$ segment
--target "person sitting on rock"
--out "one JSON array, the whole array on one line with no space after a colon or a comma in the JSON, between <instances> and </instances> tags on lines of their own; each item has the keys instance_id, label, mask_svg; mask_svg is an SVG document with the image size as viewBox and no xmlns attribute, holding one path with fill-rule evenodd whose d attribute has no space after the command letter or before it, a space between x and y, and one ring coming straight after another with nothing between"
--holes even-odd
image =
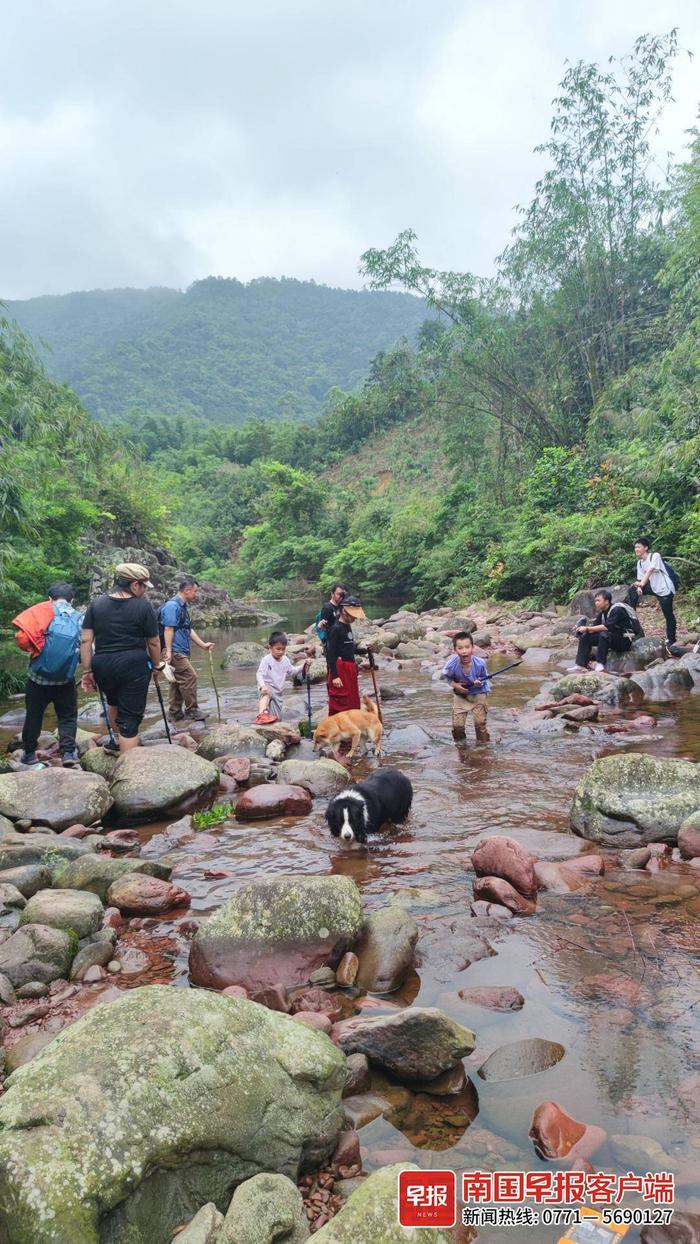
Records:
<instances>
[{"instance_id":1,"label":"person sitting on rock","mask_svg":"<svg viewBox=\"0 0 700 1244\"><path fill-rule=\"evenodd\" d=\"M202 640L192 626L189 606L197 600L199 586L198 581L190 575L180 581L177 594L162 606L159 613L159 622L162 634L163 658L172 669L174 680L170 682L169 701L169 712L173 721L206 719L207 714L199 708L197 701L198 685L197 675L190 659L192 643L204 651L210 652L215 648L215 643Z\"/></svg>"},{"instance_id":2,"label":"person sitting on rock","mask_svg":"<svg viewBox=\"0 0 700 1244\"><path fill-rule=\"evenodd\" d=\"M487 727L487 696L492 692L485 661L474 654L472 637L467 631L461 631L453 636L454 653L443 668L442 677L447 680L453 690L452 731L455 740L463 740L466 736L466 720L469 715L473 719L477 743L486 743L491 740Z\"/></svg>"},{"instance_id":3,"label":"person sitting on rock","mask_svg":"<svg viewBox=\"0 0 700 1244\"><path fill-rule=\"evenodd\" d=\"M356 653L365 652L355 642L352 630L352 622L367 619L359 599L353 596L345 596L341 602L339 617L329 630L326 651L328 670L327 684L328 688L328 715L332 716L343 712L361 708L358 673L358 669L355 659Z\"/></svg>"},{"instance_id":4,"label":"person sitting on rock","mask_svg":"<svg viewBox=\"0 0 700 1244\"><path fill-rule=\"evenodd\" d=\"M583 619L575 630L579 639L575 666L569 667L568 673L587 672L594 650L596 658L591 667L596 672L604 672L609 652L621 654L630 650L633 639L644 634L637 618L634 606L639 596L634 586L628 590L625 601L612 603L612 594L606 589L597 590L594 600L596 612L593 622Z\"/></svg>"},{"instance_id":5,"label":"person sitting on rock","mask_svg":"<svg viewBox=\"0 0 700 1244\"><path fill-rule=\"evenodd\" d=\"M272 724L282 719L283 707L282 697L286 682L292 680L296 677L305 675L310 663L310 658L296 667L286 655L288 636L280 631L271 633L268 643L268 654L261 659L256 676L260 697L255 724Z\"/></svg>"}]
</instances>

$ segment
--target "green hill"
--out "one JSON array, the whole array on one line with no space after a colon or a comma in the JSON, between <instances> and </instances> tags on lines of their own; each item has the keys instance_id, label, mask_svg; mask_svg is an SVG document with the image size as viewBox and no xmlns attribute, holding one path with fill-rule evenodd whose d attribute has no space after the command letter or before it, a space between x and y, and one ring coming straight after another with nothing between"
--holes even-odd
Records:
<instances>
[{"instance_id":1,"label":"green hill","mask_svg":"<svg viewBox=\"0 0 700 1244\"><path fill-rule=\"evenodd\" d=\"M424 300L403 293L345 290L297 280L260 278L245 285L237 280L211 277L193 284L186 292L163 288L81 292L7 303L8 313L38 342L50 375L73 388L89 411L105 422L138 408L192 416L219 423L236 424L251 418L309 420L317 418L332 387L351 391L364 379L371 359L402 335L412 341L427 314Z\"/></svg>"}]
</instances>

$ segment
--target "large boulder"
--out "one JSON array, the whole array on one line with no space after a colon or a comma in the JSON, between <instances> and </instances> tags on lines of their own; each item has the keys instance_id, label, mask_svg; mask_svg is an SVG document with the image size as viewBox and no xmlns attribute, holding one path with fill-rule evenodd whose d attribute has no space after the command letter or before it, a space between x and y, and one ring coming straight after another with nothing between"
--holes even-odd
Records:
<instances>
[{"instance_id":1,"label":"large boulder","mask_svg":"<svg viewBox=\"0 0 700 1244\"><path fill-rule=\"evenodd\" d=\"M451 1244L454 1238L451 1229L426 1227L410 1230L399 1225L397 1214L397 1183L401 1170L417 1171L421 1168L411 1164L399 1164L379 1169L367 1177L351 1195L339 1213L313 1235L316 1244L404 1244L413 1239L420 1239L420 1244Z\"/></svg>"},{"instance_id":2,"label":"large boulder","mask_svg":"<svg viewBox=\"0 0 700 1244\"><path fill-rule=\"evenodd\" d=\"M104 855L90 854L73 861L61 872L55 883L57 888L88 891L98 896L102 902L106 903L108 887L118 879L131 873L142 873L165 881L169 880L172 870L169 866L151 860L133 859L117 859Z\"/></svg>"},{"instance_id":3,"label":"large boulder","mask_svg":"<svg viewBox=\"0 0 700 1244\"><path fill-rule=\"evenodd\" d=\"M251 641L237 641L227 646L225 650L221 665L224 670L231 670L259 664L262 658L266 655L267 649L262 643Z\"/></svg>"},{"instance_id":4,"label":"large boulder","mask_svg":"<svg viewBox=\"0 0 700 1244\"><path fill-rule=\"evenodd\" d=\"M17 929L0 947L0 972L17 988L32 980L48 983L54 980L68 977L73 956L77 947L77 940L63 929L41 925L26 925Z\"/></svg>"},{"instance_id":5,"label":"large boulder","mask_svg":"<svg viewBox=\"0 0 700 1244\"><path fill-rule=\"evenodd\" d=\"M190 905L190 894L180 887L153 876L132 874L117 878L110 886L107 895L107 901L110 907L116 907L124 916L159 916L177 907Z\"/></svg>"},{"instance_id":6,"label":"large boulder","mask_svg":"<svg viewBox=\"0 0 700 1244\"><path fill-rule=\"evenodd\" d=\"M2 883L14 885L25 898L29 898L40 890L50 888L53 882L51 872L47 867L37 864L27 864L0 871L0 882Z\"/></svg>"},{"instance_id":7,"label":"large boulder","mask_svg":"<svg viewBox=\"0 0 700 1244\"><path fill-rule=\"evenodd\" d=\"M372 992L389 993L399 988L413 969L415 948L419 930L413 918L399 906L393 905L372 914L366 921L361 937L354 949L359 961L358 971L354 982L358 988Z\"/></svg>"},{"instance_id":8,"label":"large boulder","mask_svg":"<svg viewBox=\"0 0 700 1244\"><path fill-rule=\"evenodd\" d=\"M332 797L348 784L350 777L346 767L333 760L323 758L316 760L291 759L283 761L278 768L277 782L304 787L314 797Z\"/></svg>"},{"instance_id":9,"label":"large boulder","mask_svg":"<svg viewBox=\"0 0 700 1244\"><path fill-rule=\"evenodd\" d=\"M562 678L551 688L541 693L541 698L560 701L573 694L581 694L599 703L617 707L642 704L644 700L644 692L637 682L627 677L618 677L604 673L591 672L583 674L569 674Z\"/></svg>"},{"instance_id":10,"label":"large boulder","mask_svg":"<svg viewBox=\"0 0 700 1244\"><path fill-rule=\"evenodd\" d=\"M119 760L119 755L115 755L98 746L87 751L81 758L81 765L84 771L102 776L108 784L111 782L116 766Z\"/></svg>"},{"instance_id":11,"label":"large boulder","mask_svg":"<svg viewBox=\"0 0 700 1244\"><path fill-rule=\"evenodd\" d=\"M253 882L243 887L199 927L191 947L189 965L192 983L217 988L241 984L252 994L282 982L287 988L306 984L313 970L327 964L334 966L361 931L363 920L360 893L352 880L342 876L313 877L301 876L280 876Z\"/></svg>"},{"instance_id":12,"label":"large boulder","mask_svg":"<svg viewBox=\"0 0 700 1244\"><path fill-rule=\"evenodd\" d=\"M210 761L226 756L264 757L267 744L266 739L254 728L234 723L228 723L216 727L208 732L198 747L196 755Z\"/></svg>"},{"instance_id":13,"label":"large boulder","mask_svg":"<svg viewBox=\"0 0 700 1244\"><path fill-rule=\"evenodd\" d=\"M684 760L659 759L636 752L597 759L577 787L571 807L571 825L575 833L587 839L612 847L634 847L653 842L677 843L680 826L686 818L700 809L700 766Z\"/></svg>"},{"instance_id":14,"label":"large boulder","mask_svg":"<svg viewBox=\"0 0 700 1244\"><path fill-rule=\"evenodd\" d=\"M236 1185L262 1171L282 1173L294 1179L332 1154L342 1125L341 1097L345 1059L326 1037L247 1000L169 987L147 986L130 991L117 1001L92 1009L10 1078L0 1105L0 1238L21 1244L170 1244L175 1229L208 1201L225 1210Z\"/></svg>"},{"instance_id":15,"label":"large boulder","mask_svg":"<svg viewBox=\"0 0 700 1244\"><path fill-rule=\"evenodd\" d=\"M634 674L632 679L641 689L647 701L661 703L682 699L688 696L694 685L693 676L689 669L683 666L674 658Z\"/></svg>"},{"instance_id":16,"label":"large boulder","mask_svg":"<svg viewBox=\"0 0 700 1244\"><path fill-rule=\"evenodd\" d=\"M221 1232L215 1244L305 1244L309 1237L310 1231L301 1194L295 1184L286 1176L279 1174L261 1173L239 1185L230 1203Z\"/></svg>"},{"instance_id":17,"label":"large boulder","mask_svg":"<svg viewBox=\"0 0 700 1244\"><path fill-rule=\"evenodd\" d=\"M678 845L683 859L694 859L700 856L700 809L682 821L678 835ZM1 873L0 879L4 879Z\"/></svg>"},{"instance_id":18,"label":"large boulder","mask_svg":"<svg viewBox=\"0 0 700 1244\"><path fill-rule=\"evenodd\" d=\"M102 777L75 769L46 768L0 775L0 814L14 821L25 819L38 826L48 826L51 830L59 832L77 823L89 826L100 822L111 806L112 800L107 784Z\"/></svg>"},{"instance_id":19,"label":"large boulder","mask_svg":"<svg viewBox=\"0 0 700 1244\"><path fill-rule=\"evenodd\" d=\"M57 835L51 831L23 833L11 831L0 831L0 872L27 866L38 866L52 870L64 863L94 852L92 846L75 838Z\"/></svg>"},{"instance_id":20,"label":"large boulder","mask_svg":"<svg viewBox=\"0 0 700 1244\"><path fill-rule=\"evenodd\" d=\"M120 824L136 824L184 814L217 792L219 781L218 769L200 756L182 748L158 744L147 748L135 748L121 756L115 768L110 789L114 804L109 819Z\"/></svg>"},{"instance_id":21,"label":"large boulder","mask_svg":"<svg viewBox=\"0 0 700 1244\"><path fill-rule=\"evenodd\" d=\"M618 653L610 652L606 662L606 669L619 674L627 674L646 669L653 662L657 660L664 660L666 656L666 647L662 638L644 637L633 641L630 650L625 653Z\"/></svg>"},{"instance_id":22,"label":"large boulder","mask_svg":"<svg viewBox=\"0 0 700 1244\"><path fill-rule=\"evenodd\" d=\"M472 855L472 864L478 877L497 877L506 880L521 894L531 898L537 894L537 884L534 868L536 860L533 854L514 839L504 836L491 836L478 844Z\"/></svg>"},{"instance_id":23,"label":"large boulder","mask_svg":"<svg viewBox=\"0 0 700 1244\"><path fill-rule=\"evenodd\" d=\"M312 807L311 795L305 787L275 783L255 785L236 798L236 819L240 821L262 820L275 817L308 815Z\"/></svg>"},{"instance_id":24,"label":"large boulder","mask_svg":"<svg viewBox=\"0 0 700 1244\"><path fill-rule=\"evenodd\" d=\"M50 889L37 892L28 900L20 918L20 925L42 925L73 932L80 939L88 937L101 928L104 906L96 894L80 890L62 890Z\"/></svg>"},{"instance_id":25,"label":"large boulder","mask_svg":"<svg viewBox=\"0 0 700 1244\"><path fill-rule=\"evenodd\" d=\"M371 1063L389 1072L401 1081L430 1080L457 1066L475 1047L475 1035L437 1008L410 1007L387 1016L373 1017L361 1016L339 1023L333 1033L345 1054L364 1053Z\"/></svg>"}]
</instances>

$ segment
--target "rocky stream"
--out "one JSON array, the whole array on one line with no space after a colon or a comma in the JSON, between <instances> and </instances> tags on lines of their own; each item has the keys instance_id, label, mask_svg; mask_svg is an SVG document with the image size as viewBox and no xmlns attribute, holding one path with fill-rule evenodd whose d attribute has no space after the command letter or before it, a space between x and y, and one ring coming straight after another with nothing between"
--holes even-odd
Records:
<instances>
[{"instance_id":1,"label":"rocky stream","mask_svg":"<svg viewBox=\"0 0 700 1244\"><path fill-rule=\"evenodd\" d=\"M700 657L665 658L653 609L641 611L647 634L614 675L563 675L572 658L571 617L478 605L467 610L398 615L360 628L376 645L386 729L384 762L402 768L414 785L414 805L406 825L387 830L366 846L341 847L328 833L323 814L328 798L349 780L344 766L317 758L296 729L307 713L303 689L285 693L285 726L255 727L255 670L265 630L213 632L223 723L219 724L207 664L200 660L200 702L211 713L205 727L165 742L154 696L142 747L119 761L95 746L100 707L92 700L81 708L82 772L55 768L46 734L46 769L0 772L0 991L5 1079L0 1104L0 1243L13 1244L295 1244L313 1234L320 1244L524 1240L553 1244L563 1232L556 1227L403 1231L396 1223L396 1170L401 1165L461 1171L560 1170L674 1173L675 1225L630 1230L624 1244L700 1243ZM490 745L452 741L449 690L438 678L454 629L469 628L493 671L521 657L522 665L494 681L489 710ZM0 705L2 753L22 722L22 700ZM215 803L232 805L221 823L197 830L191 814ZM313 720L326 715L322 665L314 663ZM286 611L290 635L309 623L316 605ZM364 755L351 769L358 780L377 762Z\"/></svg>"}]
</instances>

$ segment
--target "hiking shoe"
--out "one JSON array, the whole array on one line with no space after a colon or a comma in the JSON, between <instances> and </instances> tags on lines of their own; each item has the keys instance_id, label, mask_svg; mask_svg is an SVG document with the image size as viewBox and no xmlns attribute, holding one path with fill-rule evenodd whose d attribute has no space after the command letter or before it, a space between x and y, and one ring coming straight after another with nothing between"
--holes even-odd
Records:
<instances>
[{"instance_id":1,"label":"hiking shoe","mask_svg":"<svg viewBox=\"0 0 700 1244\"><path fill-rule=\"evenodd\" d=\"M598 673L605 672L605 666L599 662L595 662L592 667L593 671Z\"/></svg>"},{"instance_id":2,"label":"hiking shoe","mask_svg":"<svg viewBox=\"0 0 700 1244\"><path fill-rule=\"evenodd\" d=\"M279 722L280 718L273 714L265 712L257 715L254 722L255 725L270 725Z\"/></svg>"},{"instance_id":3,"label":"hiking shoe","mask_svg":"<svg viewBox=\"0 0 700 1244\"><path fill-rule=\"evenodd\" d=\"M39 763L35 752L22 752L20 759L20 763L30 766Z\"/></svg>"},{"instance_id":4,"label":"hiking shoe","mask_svg":"<svg viewBox=\"0 0 700 1244\"><path fill-rule=\"evenodd\" d=\"M183 710L171 711L167 714L170 721L175 722L181 721L185 719L185 713Z\"/></svg>"},{"instance_id":5,"label":"hiking shoe","mask_svg":"<svg viewBox=\"0 0 700 1244\"><path fill-rule=\"evenodd\" d=\"M588 673L587 667L580 666L576 664L574 664L566 668L566 673Z\"/></svg>"},{"instance_id":6,"label":"hiking shoe","mask_svg":"<svg viewBox=\"0 0 700 1244\"><path fill-rule=\"evenodd\" d=\"M64 753L62 759L63 767L71 768L79 766L79 760L77 752L76 750Z\"/></svg>"},{"instance_id":7,"label":"hiking shoe","mask_svg":"<svg viewBox=\"0 0 700 1244\"><path fill-rule=\"evenodd\" d=\"M188 720L204 720L208 717L209 713L201 709L197 705L191 709L187 710L183 713L183 719Z\"/></svg>"}]
</instances>

